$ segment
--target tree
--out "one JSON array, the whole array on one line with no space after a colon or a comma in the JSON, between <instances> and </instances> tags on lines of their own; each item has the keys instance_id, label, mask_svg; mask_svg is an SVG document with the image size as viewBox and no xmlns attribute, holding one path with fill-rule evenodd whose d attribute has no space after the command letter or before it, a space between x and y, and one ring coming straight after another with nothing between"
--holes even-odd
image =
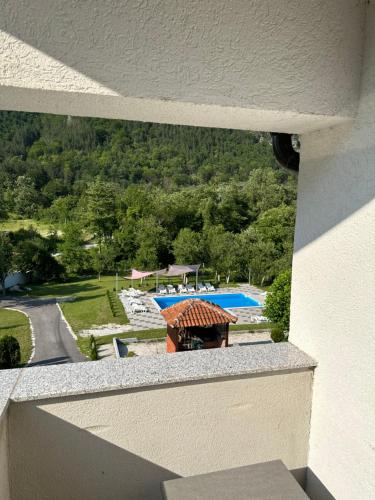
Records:
<instances>
[{"instance_id":1,"label":"tree","mask_svg":"<svg viewBox=\"0 0 375 500\"><path fill-rule=\"evenodd\" d=\"M115 261L114 246L111 241L107 241L105 244L100 247L93 248L91 251L91 262L92 268L97 272L99 281L100 281L102 273L106 271L114 271Z\"/></svg>"},{"instance_id":2,"label":"tree","mask_svg":"<svg viewBox=\"0 0 375 500\"><path fill-rule=\"evenodd\" d=\"M264 311L266 316L273 322L279 325L285 331L289 330L290 311L291 281L292 271L290 269L280 274L271 286L266 298L265 309Z\"/></svg>"},{"instance_id":3,"label":"tree","mask_svg":"<svg viewBox=\"0 0 375 500\"><path fill-rule=\"evenodd\" d=\"M1 190L1 184L0 186L0 220L8 218L7 217L7 209L5 203L5 199L3 194Z\"/></svg>"},{"instance_id":4,"label":"tree","mask_svg":"<svg viewBox=\"0 0 375 500\"><path fill-rule=\"evenodd\" d=\"M51 221L60 223L65 224L74 217L74 210L76 209L77 201L77 197L70 195L67 196L59 197L54 200L50 208L48 209L47 216Z\"/></svg>"},{"instance_id":5,"label":"tree","mask_svg":"<svg viewBox=\"0 0 375 500\"><path fill-rule=\"evenodd\" d=\"M27 176L19 176L16 181L13 192L14 200L14 208L17 213L22 216L27 217L33 217L36 213L37 210L40 205L41 196L36 190L34 186L33 182L31 178Z\"/></svg>"},{"instance_id":6,"label":"tree","mask_svg":"<svg viewBox=\"0 0 375 500\"><path fill-rule=\"evenodd\" d=\"M134 265L142 269L154 270L163 265L167 264L170 258L169 246L169 239L166 231L157 221L154 217L148 217L140 220L137 224L135 237L137 248Z\"/></svg>"},{"instance_id":7,"label":"tree","mask_svg":"<svg viewBox=\"0 0 375 500\"><path fill-rule=\"evenodd\" d=\"M208 265L214 269L217 275L225 274L227 283L229 282L232 273L238 271L239 267L239 253L238 240L234 234L226 231L222 225L208 227L205 233L205 241L206 253L208 256Z\"/></svg>"},{"instance_id":8,"label":"tree","mask_svg":"<svg viewBox=\"0 0 375 500\"><path fill-rule=\"evenodd\" d=\"M269 168L258 168L251 173L245 189L249 207L249 216L250 220L255 220L262 212L278 206L285 202L285 194L282 186L278 178L279 174L276 170Z\"/></svg>"},{"instance_id":9,"label":"tree","mask_svg":"<svg viewBox=\"0 0 375 500\"><path fill-rule=\"evenodd\" d=\"M6 336L0 337L0 369L9 369L17 367L20 362L21 358L20 347L18 340L14 337L9 335L4 335Z\"/></svg>"},{"instance_id":10,"label":"tree","mask_svg":"<svg viewBox=\"0 0 375 500\"><path fill-rule=\"evenodd\" d=\"M4 233L0 233L0 282L2 289L3 296L5 293L5 281L8 274L12 271L13 265L13 247L9 238Z\"/></svg>"},{"instance_id":11,"label":"tree","mask_svg":"<svg viewBox=\"0 0 375 500\"><path fill-rule=\"evenodd\" d=\"M68 223L64 229L64 241L60 246L60 250L62 254L61 258L61 262L69 274L78 274L84 270L87 263L87 252L83 247L82 231L80 225L76 223Z\"/></svg>"},{"instance_id":12,"label":"tree","mask_svg":"<svg viewBox=\"0 0 375 500\"><path fill-rule=\"evenodd\" d=\"M200 263L202 254L201 236L198 232L193 231L189 228L182 228L173 243L173 251L176 263L181 264L193 264Z\"/></svg>"},{"instance_id":13,"label":"tree","mask_svg":"<svg viewBox=\"0 0 375 500\"><path fill-rule=\"evenodd\" d=\"M89 184L86 195L87 204L85 208L85 218L89 228L99 240L99 246L104 239L111 236L116 226L116 216L115 212L116 206L116 193L113 184L106 182L104 182L97 178L95 181Z\"/></svg>"},{"instance_id":14,"label":"tree","mask_svg":"<svg viewBox=\"0 0 375 500\"><path fill-rule=\"evenodd\" d=\"M48 241L39 236L33 239L28 239L22 240L15 246L14 255L14 266L20 271L27 275L28 279L36 282L59 278L62 271L61 266L51 254Z\"/></svg>"}]
</instances>

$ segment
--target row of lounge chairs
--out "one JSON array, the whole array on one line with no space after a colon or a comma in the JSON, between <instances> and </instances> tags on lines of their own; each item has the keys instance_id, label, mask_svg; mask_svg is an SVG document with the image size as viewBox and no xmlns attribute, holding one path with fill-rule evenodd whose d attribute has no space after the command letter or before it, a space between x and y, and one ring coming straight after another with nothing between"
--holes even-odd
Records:
<instances>
[{"instance_id":1,"label":"row of lounge chairs","mask_svg":"<svg viewBox=\"0 0 375 500\"><path fill-rule=\"evenodd\" d=\"M139 290L132 288L128 288L130 289L124 290L122 292L123 294L129 296L129 297L133 297L136 298L146 294L143 292Z\"/></svg>"},{"instance_id":2,"label":"row of lounge chairs","mask_svg":"<svg viewBox=\"0 0 375 500\"><path fill-rule=\"evenodd\" d=\"M215 287L208 282L204 283L198 283L196 290L193 285L189 284L185 285L181 284L178 285L177 290L174 286L170 284L166 286L160 284L158 288L157 286L156 292L161 295L172 294L176 294L177 292L181 294L188 293L203 292L212 291L210 292L216 291Z\"/></svg>"},{"instance_id":3,"label":"row of lounge chairs","mask_svg":"<svg viewBox=\"0 0 375 500\"><path fill-rule=\"evenodd\" d=\"M130 289L128 290L123 290L119 295L121 301L127 313L130 314L140 313L149 311L148 307L141 301L139 297L145 293L134 289Z\"/></svg>"}]
</instances>

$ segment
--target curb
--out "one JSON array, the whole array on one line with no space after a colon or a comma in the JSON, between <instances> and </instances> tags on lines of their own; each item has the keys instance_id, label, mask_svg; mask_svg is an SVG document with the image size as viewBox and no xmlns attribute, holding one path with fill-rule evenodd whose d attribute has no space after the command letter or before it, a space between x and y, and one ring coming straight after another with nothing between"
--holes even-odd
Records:
<instances>
[{"instance_id":1,"label":"curb","mask_svg":"<svg viewBox=\"0 0 375 500\"><path fill-rule=\"evenodd\" d=\"M35 355L35 338L34 329L30 318L28 314L25 312L19 309L10 307L5 307L4 309L10 310L12 311L16 311L23 314L28 318L31 334L32 347L32 351L30 357L26 363L26 366L30 364Z\"/></svg>"},{"instance_id":2,"label":"curb","mask_svg":"<svg viewBox=\"0 0 375 500\"><path fill-rule=\"evenodd\" d=\"M66 319L60 306L58 302L56 302L57 308L59 309L62 321L66 324L68 330L72 336L76 341L78 340L77 336L74 332L70 325Z\"/></svg>"}]
</instances>

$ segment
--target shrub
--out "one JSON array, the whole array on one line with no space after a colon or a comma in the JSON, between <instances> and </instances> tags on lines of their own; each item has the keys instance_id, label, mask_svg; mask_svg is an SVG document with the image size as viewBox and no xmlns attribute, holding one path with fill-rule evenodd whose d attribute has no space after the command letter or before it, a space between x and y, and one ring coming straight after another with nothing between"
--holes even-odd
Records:
<instances>
[{"instance_id":1,"label":"shrub","mask_svg":"<svg viewBox=\"0 0 375 500\"><path fill-rule=\"evenodd\" d=\"M283 328L280 326L276 326L271 329L271 338L275 343L280 342L282 342L286 340Z\"/></svg>"},{"instance_id":2,"label":"shrub","mask_svg":"<svg viewBox=\"0 0 375 500\"><path fill-rule=\"evenodd\" d=\"M20 346L18 341L14 336L7 335L0 338L0 369L8 369L17 367L19 364L21 359Z\"/></svg>"},{"instance_id":3,"label":"shrub","mask_svg":"<svg viewBox=\"0 0 375 500\"><path fill-rule=\"evenodd\" d=\"M267 295L264 313L272 322L280 326L285 331L289 331L290 307L291 283L291 270L287 270L279 275L271 286L270 291Z\"/></svg>"},{"instance_id":4,"label":"shrub","mask_svg":"<svg viewBox=\"0 0 375 500\"><path fill-rule=\"evenodd\" d=\"M92 334L90 337L90 345L89 356L91 360L99 360L98 351L96 340L94 336Z\"/></svg>"}]
</instances>

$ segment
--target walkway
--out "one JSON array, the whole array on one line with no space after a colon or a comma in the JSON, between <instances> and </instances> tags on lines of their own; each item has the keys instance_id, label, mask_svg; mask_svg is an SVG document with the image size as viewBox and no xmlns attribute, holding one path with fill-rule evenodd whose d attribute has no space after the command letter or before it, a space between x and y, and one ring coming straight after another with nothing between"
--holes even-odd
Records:
<instances>
[{"instance_id":1,"label":"walkway","mask_svg":"<svg viewBox=\"0 0 375 500\"><path fill-rule=\"evenodd\" d=\"M63 319L54 299L5 298L0 300L0 307L17 309L26 313L29 317L33 328L33 332L35 339L35 353L29 366L60 364L65 363L86 361L86 359L80 352Z\"/></svg>"}]
</instances>

